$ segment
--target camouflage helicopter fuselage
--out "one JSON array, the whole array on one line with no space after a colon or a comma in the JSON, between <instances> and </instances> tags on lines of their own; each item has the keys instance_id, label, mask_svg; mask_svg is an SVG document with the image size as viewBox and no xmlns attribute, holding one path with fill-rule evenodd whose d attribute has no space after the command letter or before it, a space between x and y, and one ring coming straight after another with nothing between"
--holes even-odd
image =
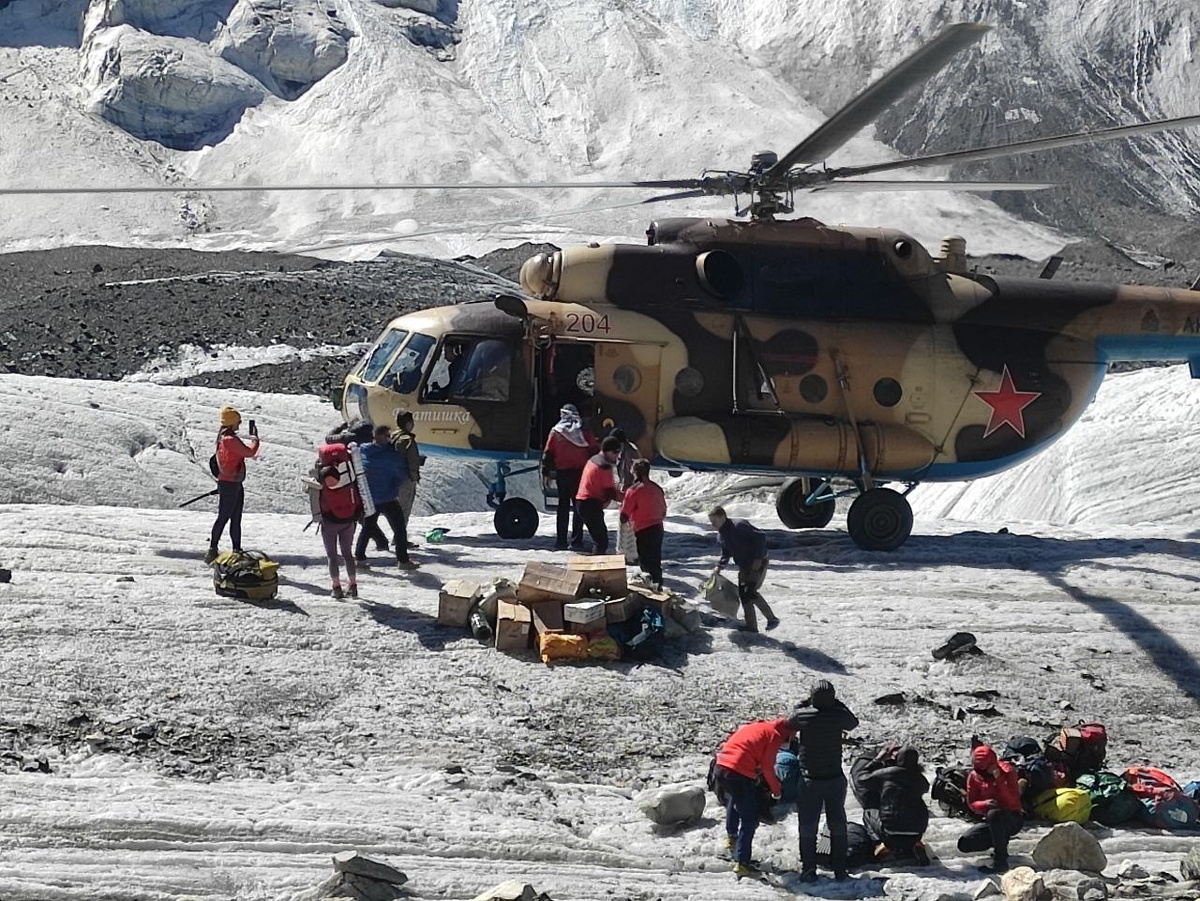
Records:
<instances>
[{"instance_id":1,"label":"camouflage helicopter fuselage","mask_svg":"<svg viewBox=\"0 0 1200 901\"><path fill-rule=\"evenodd\" d=\"M595 411L601 424L618 426L660 464L684 468L764 471L881 481L960 480L991 474L1027 458L1061 435L1086 410L1112 360L1200 359L1200 292L967 274L961 245L949 244L945 259L935 259L915 239L895 230L826 226L814 220L748 222L678 219L654 224L648 245L578 246L529 260L521 272L525 296L426 311L395 319L390 327L443 335L495 335L532 349L564 343L592 343L596 352ZM418 436L427 447L503 460L533 455L530 425L536 370L531 351L512 367L508 404L471 401L430 406L348 378L348 390L358 390L372 419L385 421L398 405L417 413Z\"/></svg>"}]
</instances>

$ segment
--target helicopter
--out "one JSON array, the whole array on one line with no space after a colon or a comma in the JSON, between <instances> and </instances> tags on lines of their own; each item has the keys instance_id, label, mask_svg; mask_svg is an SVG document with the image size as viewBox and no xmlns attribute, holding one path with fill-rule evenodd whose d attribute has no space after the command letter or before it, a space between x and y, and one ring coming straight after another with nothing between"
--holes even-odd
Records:
<instances>
[{"instance_id":1,"label":"helicopter","mask_svg":"<svg viewBox=\"0 0 1200 901\"><path fill-rule=\"evenodd\" d=\"M1046 183L870 179L878 173L973 162L1200 124L1195 115L877 163L830 168L825 161L852 137L986 34L991 26L966 22L948 27L857 95L787 153L757 152L746 170L707 171L698 178L597 182L122 187L0 188L4 194L355 190L630 189L654 193L628 206L732 195L734 218L663 218L649 224L646 244L592 244L533 255L520 269L520 288L481 300L414 312L392 319L344 381L341 404L345 418L392 424L399 409L412 413L417 439L429 453L496 465L487 499L498 536L532 538L540 522L532 502L508 495L506 479L534 468L561 406L574 403L596 430L619 427L655 465L673 471L721 471L786 477L776 499L777 515L789 529L822 528L831 521L837 500L848 496L847 533L860 548L883 552L901 547L913 529L910 494L921 482L970 480L998 473L1045 449L1083 414L1112 362L1186 360L1200 378L1200 290L1053 282L1053 258L1039 278L993 277L968 269L965 239L950 235L934 255L912 236L892 228L831 226L795 213L797 194L852 191L1034 191L1054 187Z\"/></svg>"},{"instance_id":2,"label":"helicopter","mask_svg":"<svg viewBox=\"0 0 1200 901\"><path fill-rule=\"evenodd\" d=\"M875 172L968 162L1199 123L1194 116L841 169L815 168L859 130L988 31L987 25L962 24L949 27L858 95L787 154L756 153L748 171L711 173L697 179L603 183L602 187L670 190L643 203L717 195L745 197L749 205L734 219L665 218L649 225L646 246L593 244L534 255L520 269L520 293L404 315L391 321L343 384L343 414L388 423L400 407L412 412L421 446L464 459L494 461L498 473L487 498L503 538L531 538L538 526L537 509L526 499L506 496L505 481L518 461L536 460L562 405L572 402L599 428L619 427L655 464L673 470L785 474L775 505L782 523L793 530L826 526L840 497L851 496L846 529L859 548L884 551L900 547L912 532L913 514L907 496L923 481L959 481L993 475L1043 450L1083 415L1111 362L1185 359L1200 378L1200 291L1054 282L1050 265L1039 278L999 278L968 271L965 240L951 235L934 256L910 235L887 228L832 227L810 218L787 219L798 192L840 190L1041 190L1050 184L862 180ZM528 187L578 187L564 182Z\"/></svg>"}]
</instances>

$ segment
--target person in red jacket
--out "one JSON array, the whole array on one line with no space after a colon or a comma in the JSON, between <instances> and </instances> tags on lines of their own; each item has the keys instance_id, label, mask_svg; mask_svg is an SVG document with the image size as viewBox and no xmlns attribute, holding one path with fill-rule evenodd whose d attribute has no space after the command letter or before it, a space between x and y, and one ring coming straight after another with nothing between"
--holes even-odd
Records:
<instances>
[{"instance_id":1,"label":"person in red jacket","mask_svg":"<svg viewBox=\"0 0 1200 901\"><path fill-rule=\"evenodd\" d=\"M219 508L217 518L212 528L209 549L204 558L206 563L211 563L219 555L219 542L227 523L234 552L241 552L241 521L244 505L244 481L246 473L245 460L257 454L260 442L252 419L250 428L251 438L248 446L237 433L241 423L241 414L231 406L223 406L220 412L220 427L217 438L216 449Z\"/></svg>"},{"instance_id":2,"label":"person in red jacket","mask_svg":"<svg viewBox=\"0 0 1200 901\"><path fill-rule=\"evenodd\" d=\"M775 770L775 761L780 748L796 734L797 729L789 718L770 721L760 721L741 726L723 744L716 757L715 775L719 789L724 793L726 804L726 846L734 855L734 872L739 876L757 877L760 872L750 863L753 838L759 822L756 780L762 777L775 800L781 796L782 786Z\"/></svg>"},{"instance_id":3,"label":"person in red jacket","mask_svg":"<svg viewBox=\"0 0 1200 901\"><path fill-rule=\"evenodd\" d=\"M601 555L608 553L609 537L603 509L611 502L622 500L622 492L617 488L615 467L621 450L621 441L608 436L602 443L600 452L586 462L576 496L579 506L580 516L594 541L594 553Z\"/></svg>"},{"instance_id":4,"label":"person in red jacket","mask_svg":"<svg viewBox=\"0 0 1200 901\"><path fill-rule=\"evenodd\" d=\"M998 759L994 750L989 745L978 745L972 752L973 768L967 779L967 802L970 810L985 821L970 828L958 839L958 849L964 853L974 853L992 848L993 865L982 869L1003 873L1008 867L1008 841L1022 829L1023 817L1020 788L1016 771L1012 764Z\"/></svg>"},{"instance_id":5,"label":"person in red jacket","mask_svg":"<svg viewBox=\"0 0 1200 901\"><path fill-rule=\"evenodd\" d=\"M637 547L639 568L648 575L657 588L662 588L662 547L666 509L665 495L660 485L650 479L650 462L640 458L632 462L631 471L634 481L625 493L620 510L620 521L630 523L633 529Z\"/></svg>"},{"instance_id":6,"label":"person in red jacket","mask_svg":"<svg viewBox=\"0 0 1200 901\"><path fill-rule=\"evenodd\" d=\"M577 406L566 403L560 410L560 421L552 428L546 443L541 463L544 482L549 490L552 480L557 490L557 528L556 549L565 550L568 546L568 525L571 533L571 547L582 547L583 524L576 501L583 470L589 458L600 449L594 434L584 428Z\"/></svg>"}]
</instances>

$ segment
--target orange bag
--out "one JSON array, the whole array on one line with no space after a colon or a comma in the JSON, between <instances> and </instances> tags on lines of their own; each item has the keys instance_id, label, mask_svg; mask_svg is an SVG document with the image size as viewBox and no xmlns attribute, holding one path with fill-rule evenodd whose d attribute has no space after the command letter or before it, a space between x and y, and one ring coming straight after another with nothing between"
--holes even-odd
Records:
<instances>
[{"instance_id":1,"label":"orange bag","mask_svg":"<svg viewBox=\"0 0 1200 901\"><path fill-rule=\"evenodd\" d=\"M550 632L545 632L540 635L539 641L541 658L544 663L549 663L554 660L581 659L588 659L588 640L584 635Z\"/></svg>"}]
</instances>

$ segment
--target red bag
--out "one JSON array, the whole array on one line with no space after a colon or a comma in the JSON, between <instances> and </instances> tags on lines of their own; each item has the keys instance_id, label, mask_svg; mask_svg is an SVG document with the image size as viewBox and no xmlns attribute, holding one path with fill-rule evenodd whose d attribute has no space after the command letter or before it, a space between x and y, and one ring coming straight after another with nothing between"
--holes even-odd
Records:
<instances>
[{"instance_id":1,"label":"red bag","mask_svg":"<svg viewBox=\"0 0 1200 901\"><path fill-rule=\"evenodd\" d=\"M363 508L357 487L352 459L349 449L344 444L327 444L319 447L318 454L319 507L324 520L337 523L350 522L358 517Z\"/></svg>"},{"instance_id":2,"label":"red bag","mask_svg":"<svg viewBox=\"0 0 1200 901\"><path fill-rule=\"evenodd\" d=\"M1159 769L1151 767L1130 767L1124 771L1123 778L1129 783L1134 794L1140 798L1155 797L1166 792L1177 792L1182 794L1182 790L1178 783L1168 774Z\"/></svg>"},{"instance_id":3,"label":"red bag","mask_svg":"<svg viewBox=\"0 0 1200 901\"><path fill-rule=\"evenodd\" d=\"M1081 721L1076 727L1063 727L1058 734L1046 743L1046 756L1063 764L1072 777L1102 769L1105 761L1107 749L1107 734L1105 726L1099 723L1085 723Z\"/></svg>"},{"instance_id":4,"label":"red bag","mask_svg":"<svg viewBox=\"0 0 1200 901\"><path fill-rule=\"evenodd\" d=\"M1144 806L1147 822L1154 827L1171 830L1195 828L1200 815L1196 802L1183 792L1176 781L1168 774L1159 769L1151 767L1130 767L1122 775L1130 784L1132 790Z\"/></svg>"}]
</instances>

